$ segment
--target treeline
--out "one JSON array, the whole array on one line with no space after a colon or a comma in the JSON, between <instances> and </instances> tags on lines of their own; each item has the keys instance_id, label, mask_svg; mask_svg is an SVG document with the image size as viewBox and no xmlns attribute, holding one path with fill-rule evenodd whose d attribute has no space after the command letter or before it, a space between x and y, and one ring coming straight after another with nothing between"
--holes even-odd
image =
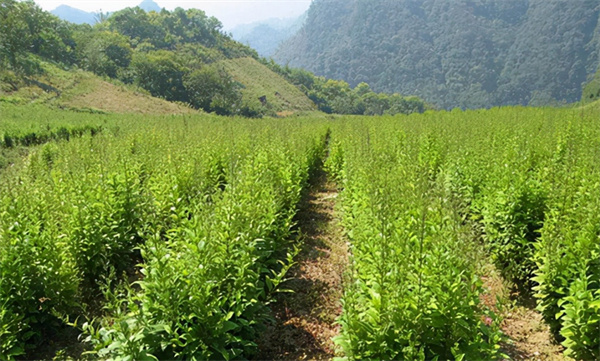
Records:
<instances>
[{"instance_id":1,"label":"treeline","mask_svg":"<svg viewBox=\"0 0 600 361\"><path fill-rule=\"evenodd\" d=\"M2 0L0 8L2 23L0 30L0 62L19 74L31 75L41 71L38 60L30 54L71 66L77 66L97 74L139 86L157 97L187 103L196 108L225 115L242 114L246 111L241 105L240 86L217 62L224 59L248 56L257 57L255 51L231 39L221 31L222 25L216 18L207 16L203 11L195 9L186 10L178 8L173 11L146 12L138 7L125 9L108 16L100 14L95 26L69 24L42 10L32 1L18 2L14 0Z\"/></svg>"},{"instance_id":2,"label":"treeline","mask_svg":"<svg viewBox=\"0 0 600 361\"><path fill-rule=\"evenodd\" d=\"M433 107L416 96L403 96L397 93L391 94L374 92L368 84L363 82L352 88L346 81L328 79L321 76L317 76L306 70L279 65L273 60L263 59L263 63L272 70L281 75L301 90L317 105L318 109L326 113L362 115L387 115L421 113Z\"/></svg>"},{"instance_id":3,"label":"treeline","mask_svg":"<svg viewBox=\"0 0 600 361\"><path fill-rule=\"evenodd\" d=\"M147 12L138 7L125 9L110 15L99 13L95 25L68 23L41 9L32 1L0 0L0 66L6 70L0 71L0 82L16 90L23 76L31 76L43 72L39 58L90 71L98 75L119 80L127 84L134 84L146 90L153 96L188 104L194 108L223 115L261 116L270 113L268 109L254 102L242 101L242 84L236 81L219 62L227 59L250 57L260 60L256 51L234 40L222 30L222 25L216 18L207 16L203 10L178 8L173 11ZM425 106L419 99L373 93L368 86L352 89L344 82L328 80L304 71L280 67L271 62L271 68L302 89L321 110L328 113L357 114L410 113L423 110Z\"/></svg>"}]
</instances>

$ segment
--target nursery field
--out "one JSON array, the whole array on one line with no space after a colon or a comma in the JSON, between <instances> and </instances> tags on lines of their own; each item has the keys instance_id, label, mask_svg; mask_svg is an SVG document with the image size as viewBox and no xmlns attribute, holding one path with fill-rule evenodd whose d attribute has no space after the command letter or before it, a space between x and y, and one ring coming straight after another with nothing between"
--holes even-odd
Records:
<instances>
[{"instance_id":1,"label":"nursery field","mask_svg":"<svg viewBox=\"0 0 600 361\"><path fill-rule=\"evenodd\" d=\"M328 181L336 185L335 209L348 251L336 317L332 319L334 354L344 359L508 359L501 301L494 301L486 284L491 269L523 295L531 295L557 343L562 345L565 357L587 360L600 358L600 124L595 113L583 109L523 108L515 107L376 117L313 116L257 119L231 118L201 114L161 116L92 114L0 103L0 150L24 148L23 157L0 168L0 359L204 360L258 359L268 325L274 322L273 303L283 301L299 255L312 243L302 241L311 217L298 217L318 173L325 172Z\"/></svg>"},{"instance_id":2,"label":"nursery field","mask_svg":"<svg viewBox=\"0 0 600 361\"><path fill-rule=\"evenodd\" d=\"M505 108L479 111L436 113L408 117L350 121L333 132L333 141L327 165L342 187L343 222L351 244L350 280L343 298L343 312L339 320L341 331L337 341L348 358L403 359L502 359L500 320L492 306L480 301L486 298L479 252L483 249L505 280L535 297L538 309L565 350L565 356L584 360L599 359L600 345L600 125L596 115L574 110L519 108Z\"/></svg>"}]
</instances>

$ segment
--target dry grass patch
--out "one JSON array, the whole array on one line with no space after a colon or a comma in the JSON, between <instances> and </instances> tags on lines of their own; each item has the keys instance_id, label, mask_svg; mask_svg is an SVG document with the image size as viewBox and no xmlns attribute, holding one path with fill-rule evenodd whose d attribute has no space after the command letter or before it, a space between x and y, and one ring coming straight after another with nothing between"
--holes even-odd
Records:
<instances>
[{"instance_id":1,"label":"dry grass patch","mask_svg":"<svg viewBox=\"0 0 600 361\"><path fill-rule=\"evenodd\" d=\"M81 85L83 89L89 89L83 92L74 91L74 94L60 100L60 103L72 108L92 108L114 113L158 114L182 114L197 113L197 111L183 105L169 102L165 100L134 92L125 87L117 86L105 81L93 78L84 80Z\"/></svg>"}]
</instances>

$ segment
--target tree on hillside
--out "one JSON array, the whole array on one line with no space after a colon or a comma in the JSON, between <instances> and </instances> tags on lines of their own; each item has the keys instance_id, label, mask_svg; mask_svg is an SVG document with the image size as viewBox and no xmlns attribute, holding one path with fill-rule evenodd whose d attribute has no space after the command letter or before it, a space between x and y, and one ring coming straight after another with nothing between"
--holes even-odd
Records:
<instances>
[{"instance_id":1,"label":"tree on hillside","mask_svg":"<svg viewBox=\"0 0 600 361\"><path fill-rule=\"evenodd\" d=\"M77 53L81 66L88 70L100 75L105 75L115 79L118 76L119 72L127 68L130 64L133 52L128 40L128 38L115 32L107 31L90 31L77 34Z\"/></svg>"},{"instance_id":2,"label":"tree on hillside","mask_svg":"<svg viewBox=\"0 0 600 361\"><path fill-rule=\"evenodd\" d=\"M209 47L214 47L217 43L222 25L215 17L208 17L204 11L196 9L185 10L181 8L177 8L172 12L165 11L161 12L161 23L168 32L170 37L169 42L170 46L183 43L194 43Z\"/></svg>"},{"instance_id":3,"label":"tree on hillside","mask_svg":"<svg viewBox=\"0 0 600 361\"><path fill-rule=\"evenodd\" d=\"M586 102L598 100L600 99L600 68L596 73L593 79L585 85L582 94L582 101Z\"/></svg>"},{"instance_id":4,"label":"tree on hillside","mask_svg":"<svg viewBox=\"0 0 600 361\"><path fill-rule=\"evenodd\" d=\"M213 111L221 115L229 115L238 113L241 107L241 98L240 85L220 66L214 64L205 66L186 75L184 81L185 88L190 98L190 102L194 107L202 109L206 111Z\"/></svg>"},{"instance_id":5,"label":"tree on hillside","mask_svg":"<svg viewBox=\"0 0 600 361\"><path fill-rule=\"evenodd\" d=\"M0 0L0 61L5 63L16 71L22 71L26 73L34 71L37 67L35 62L28 59L28 52L56 61L67 63L72 63L74 59L73 49L74 44L69 27L65 22L38 7L33 1Z\"/></svg>"},{"instance_id":6,"label":"tree on hillside","mask_svg":"<svg viewBox=\"0 0 600 361\"><path fill-rule=\"evenodd\" d=\"M159 48L163 47L166 34L165 30L160 23L154 22L161 18L157 15L151 16L138 6L134 8L127 8L111 15L108 20L108 25L109 29L129 37L136 44L146 41Z\"/></svg>"},{"instance_id":7,"label":"tree on hillside","mask_svg":"<svg viewBox=\"0 0 600 361\"><path fill-rule=\"evenodd\" d=\"M188 102L189 98L183 83L184 76L188 70L175 53L164 50L160 50L147 53L135 53L131 64L134 82L141 87L147 90L154 96L161 97L170 101L175 101Z\"/></svg>"},{"instance_id":8,"label":"tree on hillside","mask_svg":"<svg viewBox=\"0 0 600 361\"><path fill-rule=\"evenodd\" d=\"M29 49L28 46L31 41L28 35L27 26L24 15L26 3L22 3L12 0L0 0L0 61L5 62L14 69L19 68L19 61L26 53Z\"/></svg>"}]
</instances>

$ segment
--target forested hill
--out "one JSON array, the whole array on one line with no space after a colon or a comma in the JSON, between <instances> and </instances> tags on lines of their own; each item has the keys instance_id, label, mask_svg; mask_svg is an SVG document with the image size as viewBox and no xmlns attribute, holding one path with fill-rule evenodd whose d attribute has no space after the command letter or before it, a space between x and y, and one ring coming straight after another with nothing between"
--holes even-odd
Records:
<instances>
[{"instance_id":1,"label":"forested hill","mask_svg":"<svg viewBox=\"0 0 600 361\"><path fill-rule=\"evenodd\" d=\"M345 80L352 85L367 81L375 91L397 92L417 95L441 107L483 107L512 104L537 105L580 100L582 85L597 71L600 48L600 2L595 0L316 0L312 4L304 27L280 47L274 57L279 63L303 68L328 77Z\"/></svg>"},{"instance_id":2,"label":"forested hill","mask_svg":"<svg viewBox=\"0 0 600 361\"><path fill-rule=\"evenodd\" d=\"M129 8L110 14L96 13L96 24L72 24L42 10L32 1L0 0L0 101L36 98L25 94L35 94L37 90L28 91L32 85L46 92L51 90L59 96L67 89L76 93L81 93L67 84L67 77L78 85L82 69L111 80L115 84L132 86L167 101L183 103L193 108L225 115L237 115L255 117L280 115L317 109L329 113L356 114L389 114L423 112L428 106L421 99L394 94L375 94L366 83L352 89L346 82L329 80L306 71L283 67L259 57L256 51L234 40L223 31L220 21L197 9L182 9L153 11L159 7L152 0L144 0L139 7ZM89 81L106 89L112 88L98 81ZM151 11L146 11L141 7L149 7ZM106 98L96 94L93 98ZM89 105L95 108L97 102Z\"/></svg>"}]
</instances>

